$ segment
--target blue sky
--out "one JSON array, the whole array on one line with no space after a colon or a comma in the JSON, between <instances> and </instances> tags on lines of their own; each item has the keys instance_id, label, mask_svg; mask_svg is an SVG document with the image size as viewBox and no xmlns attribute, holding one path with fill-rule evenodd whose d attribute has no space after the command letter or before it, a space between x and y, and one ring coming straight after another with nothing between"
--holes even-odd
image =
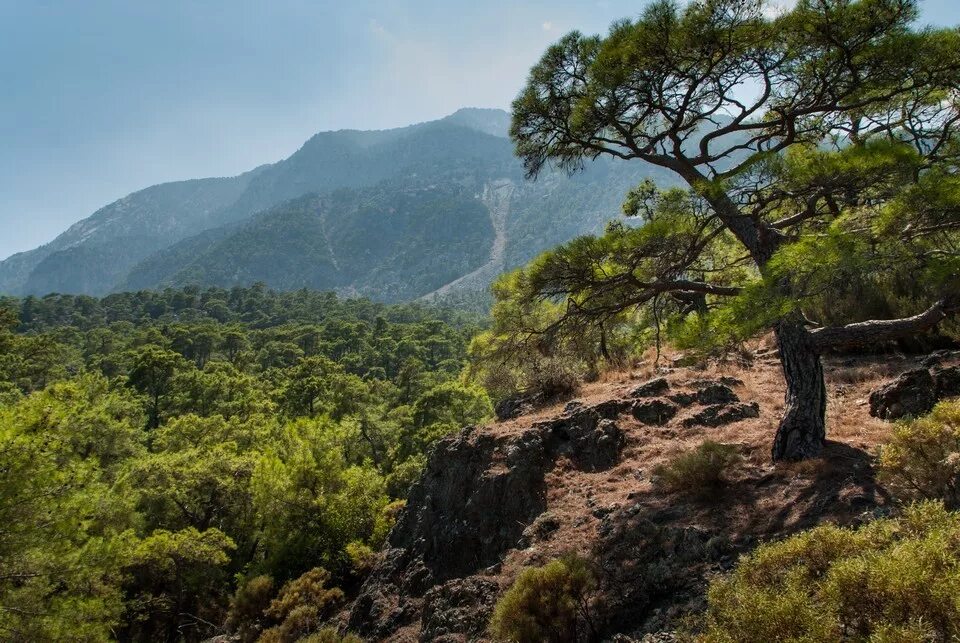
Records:
<instances>
[{"instance_id":1,"label":"blue sky","mask_svg":"<svg viewBox=\"0 0 960 643\"><path fill-rule=\"evenodd\" d=\"M232 175L287 156L316 131L345 128L387 128L441 117L463 106L508 107L530 68L548 44L567 31L604 32L612 20L638 13L645 3L637 0L485 0L310 0L163 0L0 0L0 257L37 246L105 204L147 185L178 179ZM923 23L960 24L957 0L925 0Z\"/></svg>"}]
</instances>

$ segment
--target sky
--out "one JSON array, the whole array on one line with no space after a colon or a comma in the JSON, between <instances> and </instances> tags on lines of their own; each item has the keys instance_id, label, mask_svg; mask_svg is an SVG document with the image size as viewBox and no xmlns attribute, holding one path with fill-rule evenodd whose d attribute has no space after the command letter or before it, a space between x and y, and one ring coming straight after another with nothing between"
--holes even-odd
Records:
<instances>
[{"instance_id":1,"label":"sky","mask_svg":"<svg viewBox=\"0 0 960 643\"><path fill-rule=\"evenodd\" d=\"M67 227L122 196L156 183L209 176L230 176L290 155L315 132L348 128L381 129L439 118L466 106L507 108L545 47L570 30L602 34L613 20L638 14L646 2L639 0L207 0L0 0L0 258L46 243ZM921 23L941 25L960 23L959 0L924 0Z\"/></svg>"}]
</instances>

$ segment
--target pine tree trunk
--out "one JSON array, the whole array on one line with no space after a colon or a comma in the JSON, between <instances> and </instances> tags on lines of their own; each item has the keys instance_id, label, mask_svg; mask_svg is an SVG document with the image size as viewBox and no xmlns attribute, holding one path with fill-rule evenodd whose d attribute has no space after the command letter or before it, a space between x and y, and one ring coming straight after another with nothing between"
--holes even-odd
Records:
<instances>
[{"instance_id":1,"label":"pine tree trunk","mask_svg":"<svg viewBox=\"0 0 960 643\"><path fill-rule=\"evenodd\" d=\"M773 461L800 460L817 456L820 452L825 440L826 391L820 354L814 345L811 336L798 320L783 320L775 330L787 390L785 412L775 437L772 453Z\"/></svg>"}]
</instances>

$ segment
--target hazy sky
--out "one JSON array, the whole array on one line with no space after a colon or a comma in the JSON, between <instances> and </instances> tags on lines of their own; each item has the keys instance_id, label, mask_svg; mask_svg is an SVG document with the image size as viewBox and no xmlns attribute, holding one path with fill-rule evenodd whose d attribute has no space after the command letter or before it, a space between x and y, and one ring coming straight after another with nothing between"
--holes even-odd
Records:
<instances>
[{"instance_id":1,"label":"hazy sky","mask_svg":"<svg viewBox=\"0 0 960 643\"><path fill-rule=\"evenodd\" d=\"M0 0L0 258L47 242L72 223L119 197L152 184L178 179L230 175L288 156L316 131L345 128L387 128L442 117L463 106L508 107L543 48L566 31L603 32L613 19L637 14L645 3L638 0L268 0L59 0ZM938 24L960 23L959 0L925 0L923 22Z\"/></svg>"}]
</instances>

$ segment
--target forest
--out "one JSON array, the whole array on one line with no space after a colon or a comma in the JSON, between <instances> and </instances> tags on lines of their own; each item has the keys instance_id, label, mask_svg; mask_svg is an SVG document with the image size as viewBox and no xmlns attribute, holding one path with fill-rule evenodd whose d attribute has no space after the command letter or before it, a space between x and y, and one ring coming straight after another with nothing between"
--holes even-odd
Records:
<instances>
[{"instance_id":1,"label":"forest","mask_svg":"<svg viewBox=\"0 0 960 643\"><path fill-rule=\"evenodd\" d=\"M460 313L414 305L389 306L310 291L279 293L258 285L230 290L189 288L113 295L103 298L57 295L0 300L0 568L0 630L7 641L198 640L219 632L229 616L241 630L249 615L229 600L239 586L269 603L289 580L325 592L326 602L297 601L276 610L267 626L311 628L337 606L368 569L434 439L492 415L487 393L458 379L477 318Z\"/></svg>"}]
</instances>

